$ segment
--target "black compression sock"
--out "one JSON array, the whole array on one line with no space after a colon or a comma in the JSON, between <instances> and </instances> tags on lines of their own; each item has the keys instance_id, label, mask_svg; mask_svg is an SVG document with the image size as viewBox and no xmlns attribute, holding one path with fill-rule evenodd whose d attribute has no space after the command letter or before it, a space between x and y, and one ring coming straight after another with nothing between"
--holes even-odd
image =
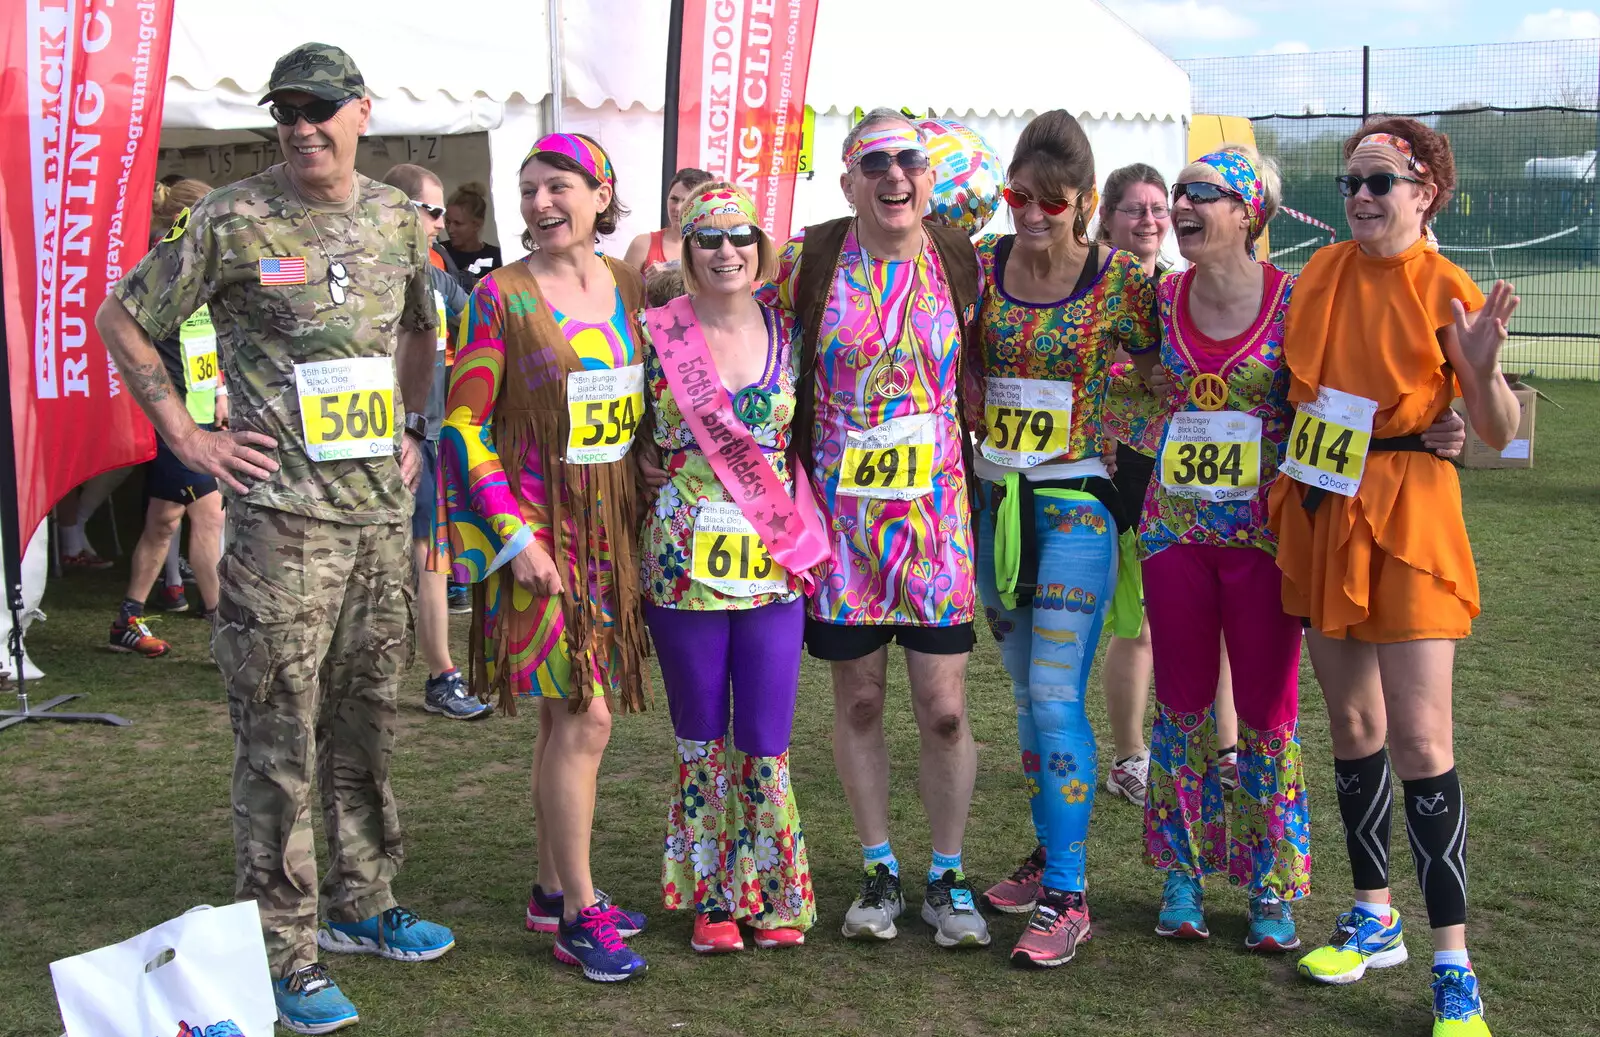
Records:
<instances>
[{"instance_id":1,"label":"black compression sock","mask_svg":"<svg viewBox=\"0 0 1600 1037\"><path fill-rule=\"evenodd\" d=\"M1457 771L1453 768L1436 777L1403 782L1407 827L1431 928L1438 928L1466 923L1466 863L1467 813Z\"/></svg>"},{"instance_id":2,"label":"black compression sock","mask_svg":"<svg viewBox=\"0 0 1600 1037\"><path fill-rule=\"evenodd\" d=\"M1359 760L1334 759L1334 767L1338 803L1344 828L1355 890L1381 890L1389 887L1388 863L1392 810L1392 777L1386 748Z\"/></svg>"},{"instance_id":3,"label":"black compression sock","mask_svg":"<svg viewBox=\"0 0 1600 1037\"><path fill-rule=\"evenodd\" d=\"M125 622L131 617L136 616L143 617L145 610L145 602L125 597L120 607L119 616L120 621Z\"/></svg>"}]
</instances>

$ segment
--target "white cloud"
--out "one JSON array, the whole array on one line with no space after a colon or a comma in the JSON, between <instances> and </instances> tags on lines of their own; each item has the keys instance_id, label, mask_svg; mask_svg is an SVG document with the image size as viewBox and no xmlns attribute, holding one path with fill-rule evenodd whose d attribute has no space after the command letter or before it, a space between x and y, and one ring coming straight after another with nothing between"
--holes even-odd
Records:
<instances>
[{"instance_id":1,"label":"white cloud","mask_svg":"<svg viewBox=\"0 0 1600 1037\"><path fill-rule=\"evenodd\" d=\"M1206 3L1201 0L1107 0L1107 6L1146 37L1159 44L1180 46L1198 41L1221 41L1243 39L1256 35L1258 28L1255 23L1221 4Z\"/></svg>"},{"instance_id":2,"label":"white cloud","mask_svg":"<svg viewBox=\"0 0 1600 1037\"><path fill-rule=\"evenodd\" d=\"M1591 10L1569 10L1561 8L1553 8L1545 12L1526 15L1513 32L1513 40L1526 40L1582 39L1600 36L1600 15Z\"/></svg>"}]
</instances>

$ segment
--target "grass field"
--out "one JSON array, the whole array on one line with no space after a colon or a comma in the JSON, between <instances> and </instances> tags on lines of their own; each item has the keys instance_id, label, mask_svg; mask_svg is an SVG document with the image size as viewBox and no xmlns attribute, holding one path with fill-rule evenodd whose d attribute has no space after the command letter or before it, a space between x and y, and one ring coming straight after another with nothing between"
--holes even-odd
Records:
<instances>
[{"instance_id":1,"label":"grass field","mask_svg":"<svg viewBox=\"0 0 1600 1037\"><path fill-rule=\"evenodd\" d=\"M550 960L550 938L524 933L521 914L536 860L526 782L534 728L530 715L454 725L422 713L419 672L408 680L393 779L408 831L408 860L396 888L405 904L455 927L459 948L425 966L340 958L332 966L366 1020L357 1034L503 1037L567 1033L644 1035L1041 1033L1184 1037L1267 1031L1305 1037L1428 1034L1428 941L1421 923L1412 928L1412 962L1339 990L1298 981L1290 957L1260 958L1243 952L1243 900L1216 886L1208 900L1214 939L1207 945L1165 943L1151 933L1161 880L1141 862L1139 811L1102 793L1094 818L1088 858L1096 938L1069 967L1047 972L1014 971L1005 960L1024 920L998 918L993 948L968 955L938 950L915 920L891 946L853 946L838 936L837 923L855 888L859 854L830 755L831 705L825 670L807 661L792 756L821 914L805 948L702 960L688 951L689 916L659 910L659 844L676 765L663 697L650 714L620 719L603 771L594 853L596 879L624 903L650 910L651 930L634 943L651 963L649 975L617 988L592 985ZM1473 812L1471 943L1498 1037L1595 1034L1600 996L1585 970L1600 962L1600 885L1592 857L1600 834L1596 612L1600 607L1600 481L1590 452L1600 435L1600 384L1545 384L1562 411L1540 403L1535 470L1463 473L1485 611L1457 661L1457 753ZM135 721L128 729L35 724L0 733L0 1036L54 1037L61 1031L47 969L49 961L123 939L200 903L226 903L233 887L228 788L232 749L224 698L196 620L163 619L156 631L177 643L175 656L146 662L101 650L121 571L55 582L28 644L48 676L35 690L38 699L72 690L92 693L79 707L119 713ZM980 886L1004 877L1032 844L1016 754L1010 691L987 637L972 660L968 690L981 765L966 848L969 873ZM1304 938L1319 941L1350 900L1321 698L1307 670L1302 673L1303 731L1313 814L1314 895L1299 908ZM916 748L900 659L890 668L895 850L912 873L928 860L927 827L914 791ZM1398 902L1412 920L1424 917L1397 808L1393 863ZM1096 689L1090 710L1104 738L1104 709Z\"/></svg>"}]
</instances>

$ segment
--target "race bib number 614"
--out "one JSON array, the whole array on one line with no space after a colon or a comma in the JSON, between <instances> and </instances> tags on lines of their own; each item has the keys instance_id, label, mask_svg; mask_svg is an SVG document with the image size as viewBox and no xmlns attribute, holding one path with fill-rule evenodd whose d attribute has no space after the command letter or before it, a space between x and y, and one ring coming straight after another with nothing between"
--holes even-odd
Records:
<instances>
[{"instance_id":1,"label":"race bib number 614","mask_svg":"<svg viewBox=\"0 0 1600 1037\"><path fill-rule=\"evenodd\" d=\"M1299 406L1291 429L1287 456L1281 468L1283 473L1300 482L1345 496L1355 496L1363 474L1378 404L1373 400L1323 387L1316 400Z\"/></svg>"}]
</instances>

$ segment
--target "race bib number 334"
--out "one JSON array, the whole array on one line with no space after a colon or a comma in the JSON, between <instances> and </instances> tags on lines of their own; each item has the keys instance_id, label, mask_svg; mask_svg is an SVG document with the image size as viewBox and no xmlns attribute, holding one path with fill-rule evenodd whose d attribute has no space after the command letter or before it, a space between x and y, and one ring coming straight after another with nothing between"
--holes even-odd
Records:
<instances>
[{"instance_id":1,"label":"race bib number 334","mask_svg":"<svg viewBox=\"0 0 1600 1037\"><path fill-rule=\"evenodd\" d=\"M644 409L642 364L615 369L576 371L568 375L568 406L570 426L566 457L571 464L595 464L615 462L627 456Z\"/></svg>"},{"instance_id":2,"label":"race bib number 334","mask_svg":"<svg viewBox=\"0 0 1600 1037\"><path fill-rule=\"evenodd\" d=\"M296 365L295 374L307 454L316 462L393 455L396 426L393 407L393 361L386 357L367 357Z\"/></svg>"},{"instance_id":3,"label":"race bib number 334","mask_svg":"<svg viewBox=\"0 0 1600 1037\"><path fill-rule=\"evenodd\" d=\"M1280 470L1297 481L1345 496L1355 496L1363 474L1378 405L1376 401L1323 387L1316 401L1299 405L1291 430L1287 457Z\"/></svg>"}]
</instances>

